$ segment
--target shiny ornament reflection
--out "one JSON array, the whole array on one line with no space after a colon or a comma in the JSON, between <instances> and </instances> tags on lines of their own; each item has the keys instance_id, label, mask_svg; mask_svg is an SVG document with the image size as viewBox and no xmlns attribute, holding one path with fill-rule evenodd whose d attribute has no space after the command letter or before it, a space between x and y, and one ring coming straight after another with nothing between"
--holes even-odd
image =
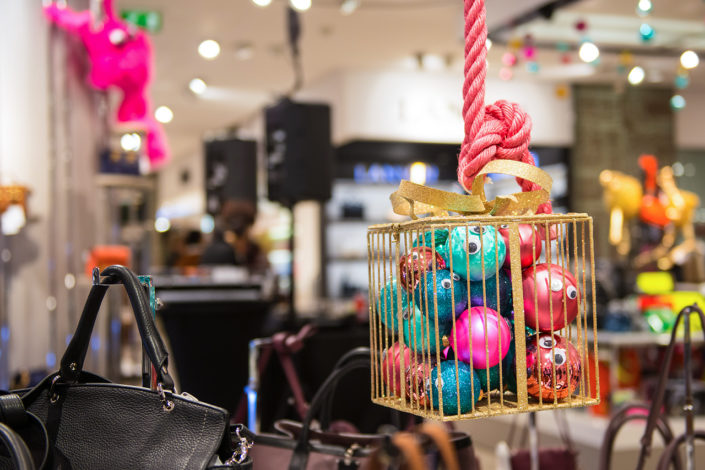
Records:
<instances>
[{"instance_id":1,"label":"shiny ornament reflection","mask_svg":"<svg viewBox=\"0 0 705 470\"><path fill-rule=\"evenodd\" d=\"M530 328L541 331L558 331L575 319L578 312L578 301L580 293L577 282L572 273L558 265L543 263L526 269L523 273L523 287L525 322Z\"/></svg>"},{"instance_id":2,"label":"shiny ornament reflection","mask_svg":"<svg viewBox=\"0 0 705 470\"><path fill-rule=\"evenodd\" d=\"M563 399L574 393L578 389L581 373L581 362L580 357L575 347L558 335L552 335L544 333L539 335L537 347L535 336L527 339L527 390L530 396L536 398L540 397L544 400ZM555 367L555 383L554 380L554 365Z\"/></svg>"},{"instance_id":3,"label":"shiny ornament reflection","mask_svg":"<svg viewBox=\"0 0 705 470\"><path fill-rule=\"evenodd\" d=\"M511 341L511 332L507 321L493 310L485 307L473 307L469 310L464 311L455 322L455 327L449 335L450 346L459 360L468 363L472 363L474 368L483 369L495 366L505 357L509 349Z\"/></svg>"},{"instance_id":4,"label":"shiny ornament reflection","mask_svg":"<svg viewBox=\"0 0 705 470\"><path fill-rule=\"evenodd\" d=\"M425 246L412 248L408 254L401 256L399 263L399 268L401 283L404 288L408 291L413 290L419 282L425 280L427 276L433 276L434 264L436 270L441 270L446 268L446 263L439 253L434 253L433 249Z\"/></svg>"}]
</instances>

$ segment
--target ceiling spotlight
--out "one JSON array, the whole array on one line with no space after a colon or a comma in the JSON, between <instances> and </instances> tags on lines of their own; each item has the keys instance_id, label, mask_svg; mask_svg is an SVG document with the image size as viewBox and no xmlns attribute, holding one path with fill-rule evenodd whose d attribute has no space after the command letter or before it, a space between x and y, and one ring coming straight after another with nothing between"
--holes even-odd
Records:
<instances>
[{"instance_id":1,"label":"ceiling spotlight","mask_svg":"<svg viewBox=\"0 0 705 470\"><path fill-rule=\"evenodd\" d=\"M170 123L173 119L173 113L171 109L167 106L162 105L156 108L154 115L155 115L155 119L161 123Z\"/></svg>"},{"instance_id":2,"label":"ceiling spotlight","mask_svg":"<svg viewBox=\"0 0 705 470\"><path fill-rule=\"evenodd\" d=\"M199 95L200 95L206 91L207 87L206 83L201 79L199 78L193 78L189 83L189 88L194 94Z\"/></svg>"},{"instance_id":3,"label":"ceiling spotlight","mask_svg":"<svg viewBox=\"0 0 705 470\"><path fill-rule=\"evenodd\" d=\"M591 63L598 59L600 54L599 48L592 42L586 41L580 47L579 52L579 56L581 60L587 63Z\"/></svg>"},{"instance_id":4,"label":"ceiling spotlight","mask_svg":"<svg viewBox=\"0 0 705 470\"><path fill-rule=\"evenodd\" d=\"M219 44L217 41L210 39L201 42L198 47L198 51L201 56L206 59L209 60L215 59L220 53L221 49Z\"/></svg>"},{"instance_id":5,"label":"ceiling spotlight","mask_svg":"<svg viewBox=\"0 0 705 470\"><path fill-rule=\"evenodd\" d=\"M261 7L265 7L269 5L269 3L270 5L272 0L252 0L252 2L256 5Z\"/></svg>"},{"instance_id":6,"label":"ceiling spotlight","mask_svg":"<svg viewBox=\"0 0 705 470\"><path fill-rule=\"evenodd\" d=\"M680 57L680 62L684 69L692 69L698 66L699 62L699 56L695 52L691 50L686 50Z\"/></svg>"},{"instance_id":7,"label":"ceiling spotlight","mask_svg":"<svg viewBox=\"0 0 705 470\"><path fill-rule=\"evenodd\" d=\"M651 0L639 0L637 7L637 13L641 16L645 16L649 14L652 10L653 6Z\"/></svg>"},{"instance_id":8,"label":"ceiling spotlight","mask_svg":"<svg viewBox=\"0 0 705 470\"><path fill-rule=\"evenodd\" d=\"M312 4L312 0L290 0L290 5L295 9L299 11L306 11L310 8Z\"/></svg>"},{"instance_id":9,"label":"ceiling spotlight","mask_svg":"<svg viewBox=\"0 0 705 470\"><path fill-rule=\"evenodd\" d=\"M236 46L235 53L236 58L240 60L248 60L252 58L254 54L254 50L251 43L243 43Z\"/></svg>"},{"instance_id":10,"label":"ceiling spotlight","mask_svg":"<svg viewBox=\"0 0 705 470\"><path fill-rule=\"evenodd\" d=\"M168 231L171 227L170 221L168 218L162 217L158 217L155 221L154 226L156 231L160 233L163 233Z\"/></svg>"},{"instance_id":11,"label":"ceiling spotlight","mask_svg":"<svg viewBox=\"0 0 705 470\"><path fill-rule=\"evenodd\" d=\"M631 85L638 85L643 82L645 76L645 72L643 68L639 66L634 66L631 70L628 75L628 80Z\"/></svg>"},{"instance_id":12,"label":"ceiling spotlight","mask_svg":"<svg viewBox=\"0 0 705 470\"><path fill-rule=\"evenodd\" d=\"M431 71L438 71L444 69L446 64L444 60L440 55L434 54L423 54L421 61L421 65L424 70Z\"/></svg>"},{"instance_id":13,"label":"ceiling spotlight","mask_svg":"<svg viewBox=\"0 0 705 470\"><path fill-rule=\"evenodd\" d=\"M686 101L683 96L676 94L671 98L670 102L671 108L675 110L679 110L683 109L686 105Z\"/></svg>"},{"instance_id":14,"label":"ceiling spotlight","mask_svg":"<svg viewBox=\"0 0 705 470\"><path fill-rule=\"evenodd\" d=\"M639 30L640 36L643 42L647 42L653 39L654 35L655 35L655 31L653 27L647 23L642 23L640 26Z\"/></svg>"},{"instance_id":15,"label":"ceiling spotlight","mask_svg":"<svg viewBox=\"0 0 705 470\"><path fill-rule=\"evenodd\" d=\"M360 5L360 0L342 0L341 2L340 9L341 13L346 16L352 14Z\"/></svg>"},{"instance_id":16,"label":"ceiling spotlight","mask_svg":"<svg viewBox=\"0 0 705 470\"><path fill-rule=\"evenodd\" d=\"M121 136L120 143L122 149L127 152L131 151L135 152L139 150L141 146L141 138L139 134L135 133L126 133Z\"/></svg>"}]
</instances>

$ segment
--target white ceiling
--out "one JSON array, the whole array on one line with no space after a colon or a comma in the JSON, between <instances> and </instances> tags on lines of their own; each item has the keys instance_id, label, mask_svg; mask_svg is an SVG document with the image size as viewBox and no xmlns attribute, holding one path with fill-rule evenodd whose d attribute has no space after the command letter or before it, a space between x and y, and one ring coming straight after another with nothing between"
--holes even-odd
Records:
<instances>
[{"instance_id":1,"label":"white ceiling","mask_svg":"<svg viewBox=\"0 0 705 470\"><path fill-rule=\"evenodd\" d=\"M156 10L163 13L163 30L153 35L156 63L156 77L152 87L154 106L165 104L174 110L174 120L165 126L175 158L190 156L199 147L202 136L210 130L224 128L242 121L266 103L291 88L293 79L286 43L285 0L274 0L270 6L261 8L246 0L116 0L117 8ZM331 71L346 68L374 68L399 64L417 52L437 54L449 59L458 67L462 60L462 0L435 0L432 7L417 6L421 0L362 0L362 7L351 16L342 16L336 5L338 0L314 0L312 10L302 14L302 54L305 82L309 83ZM580 37L572 26L576 17L587 18L593 38L628 47L640 46L636 32L625 43L625 38L639 21L635 12L636 0L583 0L554 15L551 21L537 20L524 26L518 34L531 33L537 41L564 40L576 44ZM655 44L678 48L686 43L705 48L705 3L701 0L654 0L654 11L649 19L657 30ZM489 29L543 4L547 0L487 0ZM562 69L556 52L541 52L542 71L536 78L550 79L570 78L569 68ZM213 61L205 61L197 53L197 45L206 38L218 39L222 47L221 55ZM203 78L210 87L206 95L197 98L188 90L187 83L194 77ZM242 43L251 43L255 53L249 61L236 58L235 50ZM490 73L498 73L502 48L496 47L490 53ZM663 67L675 69L674 58L657 58L652 60L664 62ZM388 8L374 8L371 3L384 3ZM611 63L607 57L601 67Z\"/></svg>"}]
</instances>

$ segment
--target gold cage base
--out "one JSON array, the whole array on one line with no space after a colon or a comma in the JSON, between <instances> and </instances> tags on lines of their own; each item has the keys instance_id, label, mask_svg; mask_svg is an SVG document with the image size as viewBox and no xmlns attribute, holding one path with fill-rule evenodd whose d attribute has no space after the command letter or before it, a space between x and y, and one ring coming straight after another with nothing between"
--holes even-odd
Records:
<instances>
[{"instance_id":1,"label":"gold cage base","mask_svg":"<svg viewBox=\"0 0 705 470\"><path fill-rule=\"evenodd\" d=\"M600 398L593 398L575 397L571 400L566 400L555 403L540 402L535 399L531 398L525 407L519 407L517 402L506 396L503 405L499 400L498 396L493 398L490 404L487 396L477 402L473 412L457 415L443 415L439 410L418 408L407 405L400 397L389 397L373 398L372 402L378 405L390 408L427 419L446 422L467 420L504 415L559 409L581 408L600 404Z\"/></svg>"}]
</instances>

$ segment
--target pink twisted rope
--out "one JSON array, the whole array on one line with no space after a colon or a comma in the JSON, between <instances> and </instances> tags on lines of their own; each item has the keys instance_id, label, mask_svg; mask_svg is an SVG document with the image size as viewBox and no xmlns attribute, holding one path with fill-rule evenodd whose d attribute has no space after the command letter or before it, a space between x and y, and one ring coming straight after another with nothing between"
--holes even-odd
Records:
<instances>
[{"instance_id":1,"label":"pink twisted rope","mask_svg":"<svg viewBox=\"0 0 705 470\"><path fill-rule=\"evenodd\" d=\"M485 0L464 0L465 22L465 57L463 93L464 100L463 111L465 136L461 148L458 165L458 180L466 188L470 188L477 173L492 159L503 159L520 161L534 165L534 161L528 149L531 129L531 118L516 104L501 100L485 107L486 58L487 54L486 45L487 34ZM516 178L523 191L532 191L541 188L534 183ZM552 213L551 203L547 202L539 206L538 213Z\"/></svg>"}]
</instances>

